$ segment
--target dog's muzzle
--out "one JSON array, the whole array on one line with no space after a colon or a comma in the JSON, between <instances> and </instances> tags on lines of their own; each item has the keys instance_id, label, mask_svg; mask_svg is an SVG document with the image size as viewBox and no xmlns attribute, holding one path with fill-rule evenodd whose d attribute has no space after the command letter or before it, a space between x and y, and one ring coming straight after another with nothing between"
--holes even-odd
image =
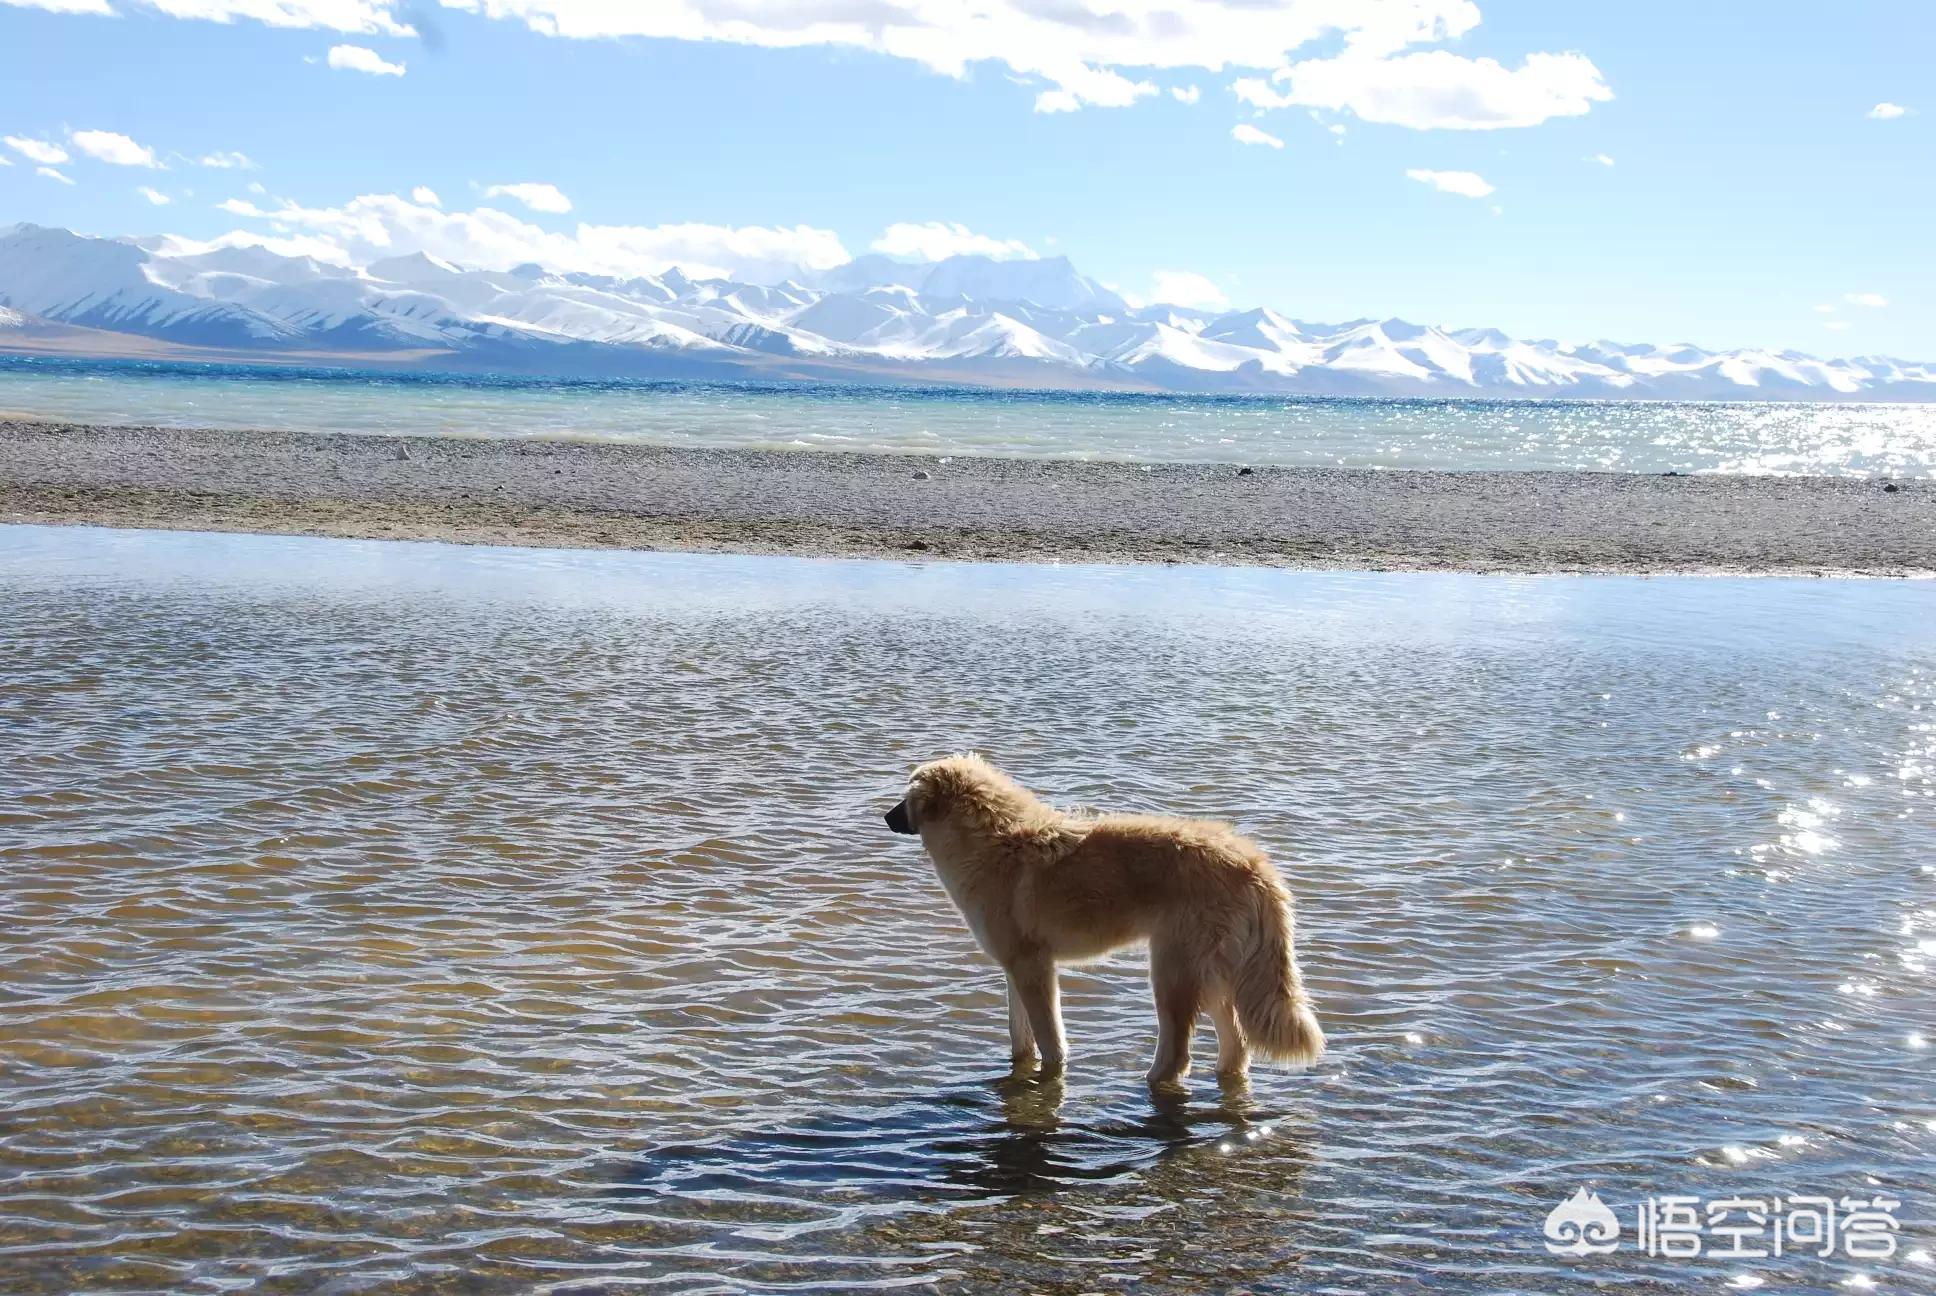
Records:
<instances>
[{"instance_id":1,"label":"dog's muzzle","mask_svg":"<svg viewBox=\"0 0 1936 1296\"><path fill-rule=\"evenodd\" d=\"M884 816L886 824L895 834L913 835L915 831L910 822L905 799L898 803Z\"/></svg>"}]
</instances>

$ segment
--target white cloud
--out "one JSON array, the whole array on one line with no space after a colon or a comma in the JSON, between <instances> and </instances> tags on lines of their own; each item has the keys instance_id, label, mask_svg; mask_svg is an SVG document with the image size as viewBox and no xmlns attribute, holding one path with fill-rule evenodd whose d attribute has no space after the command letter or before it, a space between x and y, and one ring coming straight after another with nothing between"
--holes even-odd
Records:
<instances>
[{"instance_id":1,"label":"white cloud","mask_svg":"<svg viewBox=\"0 0 1936 1296\"><path fill-rule=\"evenodd\" d=\"M150 204L158 206L167 205L172 201L168 195L150 186L139 186L136 191L147 200Z\"/></svg>"},{"instance_id":2,"label":"white cloud","mask_svg":"<svg viewBox=\"0 0 1936 1296\"><path fill-rule=\"evenodd\" d=\"M1034 102L1034 110L1039 113L1074 112L1085 106L1127 107L1140 98L1158 94L1158 86L1148 81L1133 81L1113 70L1078 64L1054 74L1051 79L1058 81L1056 88L1040 92Z\"/></svg>"},{"instance_id":3,"label":"white cloud","mask_svg":"<svg viewBox=\"0 0 1936 1296\"><path fill-rule=\"evenodd\" d=\"M1614 96L1591 61L1578 53L1531 53L1516 71L1490 58L1468 58L1439 49L1387 57L1370 57L1349 49L1343 55L1288 65L1273 72L1270 82L1254 78L1239 79L1232 88L1241 100L1258 108L1313 107L1352 112L1365 121L1421 129L1491 129L1535 126L1555 117L1579 115Z\"/></svg>"},{"instance_id":4,"label":"white cloud","mask_svg":"<svg viewBox=\"0 0 1936 1296\"><path fill-rule=\"evenodd\" d=\"M5 144L29 160L48 165L57 165L69 161L69 155L64 149L50 142L26 137L4 136Z\"/></svg>"},{"instance_id":5,"label":"white cloud","mask_svg":"<svg viewBox=\"0 0 1936 1296\"><path fill-rule=\"evenodd\" d=\"M42 165L36 167L36 173L43 177L54 180L62 184L72 186L76 182L52 166Z\"/></svg>"},{"instance_id":6,"label":"white cloud","mask_svg":"<svg viewBox=\"0 0 1936 1296\"><path fill-rule=\"evenodd\" d=\"M865 3L803 5L794 0L686 0L682 3L623 4L612 0L445 0L456 7L521 21L547 35L586 39L629 35L778 47L850 46L910 60L957 78L983 60L1003 64L1014 74L1051 83L1035 102L1038 111L1061 111L1083 106L1122 106L1158 90L1122 74L1122 69L1269 69L1287 62L1292 52L1323 37L1341 36L1349 49L1377 56L1412 44L1458 37L1479 23L1479 10L1472 0L1284 0L1273 4L1138 0L981 0L969 5L922 0L869 0Z\"/></svg>"},{"instance_id":7,"label":"white cloud","mask_svg":"<svg viewBox=\"0 0 1936 1296\"><path fill-rule=\"evenodd\" d=\"M1813 308L1816 312L1828 315L1832 315L1837 313L1838 307L1832 304L1818 304Z\"/></svg>"},{"instance_id":8,"label":"white cloud","mask_svg":"<svg viewBox=\"0 0 1936 1296\"><path fill-rule=\"evenodd\" d=\"M962 78L976 63L997 63L1025 82L1044 85L1034 105L1042 113L1124 105L1160 92L1155 84L1132 75L1136 70L1297 71L1294 95L1336 94L1339 81L1360 82L1365 102L1375 110L1396 93L1390 83L1432 80L1434 69L1391 57L1410 47L1462 38L1481 22L1474 0L1280 0L1276 3L1232 3L1215 0L980 0L962 5L932 0L531 0L441 0L444 7L525 25L544 36L589 40L630 36L778 48L845 47L908 60L941 74ZM1458 88L1439 86L1435 113L1465 127L1504 125L1586 110L1585 100L1608 97L1592 65L1579 55L1533 54L1517 73L1493 62L1445 56L1460 71ZM177 17L397 36L413 34L406 17L422 0L26 0L40 5L100 13L150 10ZM1295 52L1319 40L1339 39L1344 51L1335 58L1293 65ZM1519 79L1511 112L1494 101L1504 90L1480 86L1489 79ZM1545 81L1550 71L1573 87L1564 93ZM1547 70L1538 60L1574 61L1575 66Z\"/></svg>"},{"instance_id":9,"label":"white cloud","mask_svg":"<svg viewBox=\"0 0 1936 1296\"><path fill-rule=\"evenodd\" d=\"M1846 320L1838 319L1832 319L1824 322L1824 327L1831 330L1839 331L1848 330L1851 326L1851 322Z\"/></svg>"},{"instance_id":10,"label":"white cloud","mask_svg":"<svg viewBox=\"0 0 1936 1296\"><path fill-rule=\"evenodd\" d=\"M160 169L161 165L151 148L141 145L126 135L103 130L82 130L69 132L69 139L80 151L97 160L114 165Z\"/></svg>"},{"instance_id":11,"label":"white cloud","mask_svg":"<svg viewBox=\"0 0 1936 1296\"><path fill-rule=\"evenodd\" d=\"M331 264L347 266L353 264L347 253L338 245L327 239L306 235L265 235L251 231L238 230L207 240L196 240L177 235L162 235L158 241L159 250L166 256L192 255L229 247L263 247L280 255L309 257Z\"/></svg>"},{"instance_id":12,"label":"white cloud","mask_svg":"<svg viewBox=\"0 0 1936 1296\"><path fill-rule=\"evenodd\" d=\"M0 155L0 166L11 166L13 165L12 161L3 155ZM0 2L4 2L4 0L0 0Z\"/></svg>"},{"instance_id":13,"label":"white cloud","mask_svg":"<svg viewBox=\"0 0 1936 1296\"><path fill-rule=\"evenodd\" d=\"M1226 310L1230 303L1223 291L1206 276L1190 271L1158 270L1153 273L1153 287L1151 298L1153 302L1197 309Z\"/></svg>"},{"instance_id":14,"label":"white cloud","mask_svg":"<svg viewBox=\"0 0 1936 1296\"><path fill-rule=\"evenodd\" d=\"M235 215L249 217L261 217L268 215L254 204L244 200L230 198L217 205L217 209Z\"/></svg>"},{"instance_id":15,"label":"white cloud","mask_svg":"<svg viewBox=\"0 0 1936 1296\"><path fill-rule=\"evenodd\" d=\"M1170 92L1174 99L1183 104L1195 104L1199 102L1201 95L1200 87L1193 85L1181 87L1171 87Z\"/></svg>"},{"instance_id":16,"label":"white cloud","mask_svg":"<svg viewBox=\"0 0 1936 1296\"><path fill-rule=\"evenodd\" d=\"M1280 150L1284 147L1282 140L1248 123L1240 123L1232 127L1230 134L1232 139L1247 145L1261 145Z\"/></svg>"},{"instance_id":17,"label":"white cloud","mask_svg":"<svg viewBox=\"0 0 1936 1296\"><path fill-rule=\"evenodd\" d=\"M441 200L434 190L426 186L418 186L411 191L411 197L414 202L431 207L441 207Z\"/></svg>"},{"instance_id":18,"label":"white cloud","mask_svg":"<svg viewBox=\"0 0 1936 1296\"><path fill-rule=\"evenodd\" d=\"M974 233L962 224L931 221L920 223L906 222L891 224L871 245L872 250L891 256L938 262L953 255L979 254L998 259L1035 259L1037 253L1021 240L1002 240Z\"/></svg>"},{"instance_id":19,"label":"white cloud","mask_svg":"<svg viewBox=\"0 0 1936 1296\"><path fill-rule=\"evenodd\" d=\"M248 19L272 27L321 29L408 36L416 33L396 15L411 6L398 0L111 0L0 0L0 4L9 4L61 12L113 16L152 10L168 17L228 23ZM476 7L472 4L444 0L446 7Z\"/></svg>"},{"instance_id":20,"label":"white cloud","mask_svg":"<svg viewBox=\"0 0 1936 1296\"><path fill-rule=\"evenodd\" d=\"M1867 117L1873 120L1890 120L1904 117L1909 110L1900 105L1888 102L1879 102L1868 112Z\"/></svg>"},{"instance_id":21,"label":"white cloud","mask_svg":"<svg viewBox=\"0 0 1936 1296\"><path fill-rule=\"evenodd\" d=\"M369 194L332 208L305 208L293 203L259 213L278 239L306 239L304 254L346 265L420 251L465 266L503 271L530 261L558 270L627 276L660 273L674 265L697 277L735 277L771 282L801 270L826 270L852 259L833 231L809 227L732 227L692 223L655 226L578 225L571 234L549 231L490 206L468 211L446 211L393 194ZM224 237L232 243L270 246L269 235L240 230ZM251 205L229 201L222 209L248 216Z\"/></svg>"},{"instance_id":22,"label":"white cloud","mask_svg":"<svg viewBox=\"0 0 1936 1296\"><path fill-rule=\"evenodd\" d=\"M387 62L375 51L366 47L347 44L338 44L329 49L326 60L331 69L355 71L371 75L402 77L406 72L406 64Z\"/></svg>"},{"instance_id":23,"label":"white cloud","mask_svg":"<svg viewBox=\"0 0 1936 1296\"><path fill-rule=\"evenodd\" d=\"M267 194L267 188L262 183L255 181L250 181L246 187L247 191L255 195L262 196Z\"/></svg>"},{"instance_id":24,"label":"white cloud","mask_svg":"<svg viewBox=\"0 0 1936 1296\"><path fill-rule=\"evenodd\" d=\"M257 164L244 154L235 151L209 153L196 160L197 165L217 169L231 169L250 170L257 169Z\"/></svg>"},{"instance_id":25,"label":"white cloud","mask_svg":"<svg viewBox=\"0 0 1936 1296\"><path fill-rule=\"evenodd\" d=\"M1443 192L1476 199L1485 197L1495 192L1495 187L1478 174L1470 171L1452 171L1421 169L1408 169L1405 174L1408 178L1431 186Z\"/></svg>"},{"instance_id":26,"label":"white cloud","mask_svg":"<svg viewBox=\"0 0 1936 1296\"><path fill-rule=\"evenodd\" d=\"M547 183L517 183L487 186L483 192L485 197L511 197L533 211L550 214L563 214L572 211L572 203L557 187Z\"/></svg>"},{"instance_id":27,"label":"white cloud","mask_svg":"<svg viewBox=\"0 0 1936 1296\"><path fill-rule=\"evenodd\" d=\"M1872 292L1854 292L1844 294L1844 300L1850 304L1875 308L1887 307L1888 303L1887 299L1880 294Z\"/></svg>"},{"instance_id":28,"label":"white cloud","mask_svg":"<svg viewBox=\"0 0 1936 1296\"><path fill-rule=\"evenodd\" d=\"M1590 156L1587 160L1595 162L1605 167L1613 167L1616 161L1609 155L1605 153L1598 153Z\"/></svg>"}]
</instances>

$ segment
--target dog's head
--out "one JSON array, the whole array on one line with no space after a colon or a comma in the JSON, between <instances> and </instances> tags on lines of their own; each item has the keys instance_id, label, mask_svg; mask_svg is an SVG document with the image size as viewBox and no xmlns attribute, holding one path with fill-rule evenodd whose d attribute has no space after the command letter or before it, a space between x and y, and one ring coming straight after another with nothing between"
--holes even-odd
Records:
<instances>
[{"instance_id":1,"label":"dog's head","mask_svg":"<svg viewBox=\"0 0 1936 1296\"><path fill-rule=\"evenodd\" d=\"M917 766L908 778L908 788L885 817L890 830L912 836L921 832L923 823L939 823L964 807L964 802L981 806L988 788L1008 786L1010 780L981 757L967 756L949 756Z\"/></svg>"}]
</instances>

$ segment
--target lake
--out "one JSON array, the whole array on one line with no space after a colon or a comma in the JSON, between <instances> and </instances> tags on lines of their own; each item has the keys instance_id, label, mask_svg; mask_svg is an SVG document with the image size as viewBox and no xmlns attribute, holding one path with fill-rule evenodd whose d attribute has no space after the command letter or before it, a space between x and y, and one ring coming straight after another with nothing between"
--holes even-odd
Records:
<instances>
[{"instance_id":1,"label":"lake","mask_svg":"<svg viewBox=\"0 0 1936 1296\"><path fill-rule=\"evenodd\" d=\"M1524 577L825 561L0 527L0 1261L9 1291L746 1292L911 1287L1073 1291L1551 1291L1563 1286L1930 1290L1936 1128L1936 586L1926 582ZM1008 1076L1001 991L917 849L879 822L916 761L972 746L1057 802L1228 816L1271 851L1300 902L1300 958L1333 1047L1311 1072L1259 1069L1246 1092L1217 1089L1206 1031L1187 1099L1154 1101L1140 1079L1155 1032L1139 953L1064 974L1073 1059L1064 1084ZM1634 1231L1644 1202L1672 1196L1897 1200L1891 1257L1646 1255ZM1553 1255L1541 1229L1578 1189L1595 1192L1624 1228L1610 1255Z\"/></svg>"},{"instance_id":2,"label":"lake","mask_svg":"<svg viewBox=\"0 0 1936 1296\"><path fill-rule=\"evenodd\" d=\"M1892 404L1440 400L1168 395L550 379L115 361L0 358L0 412L79 422L331 432L611 440L682 446L1062 458L1066 459L1447 470L1572 470L1936 477L1936 405Z\"/></svg>"}]
</instances>

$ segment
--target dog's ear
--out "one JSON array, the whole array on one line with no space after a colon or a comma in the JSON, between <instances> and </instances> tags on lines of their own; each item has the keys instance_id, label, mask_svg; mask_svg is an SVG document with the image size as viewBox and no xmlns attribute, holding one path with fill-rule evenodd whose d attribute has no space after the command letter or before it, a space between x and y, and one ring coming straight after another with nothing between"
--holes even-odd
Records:
<instances>
[{"instance_id":1,"label":"dog's ear","mask_svg":"<svg viewBox=\"0 0 1936 1296\"><path fill-rule=\"evenodd\" d=\"M916 769L910 776L903 803L910 823L916 832L923 821L944 814L951 790L946 767L937 761Z\"/></svg>"},{"instance_id":2,"label":"dog's ear","mask_svg":"<svg viewBox=\"0 0 1936 1296\"><path fill-rule=\"evenodd\" d=\"M932 793L931 782L923 776L922 772L917 770L910 780L901 805L911 832L918 832Z\"/></svg>"}]
</instances>

